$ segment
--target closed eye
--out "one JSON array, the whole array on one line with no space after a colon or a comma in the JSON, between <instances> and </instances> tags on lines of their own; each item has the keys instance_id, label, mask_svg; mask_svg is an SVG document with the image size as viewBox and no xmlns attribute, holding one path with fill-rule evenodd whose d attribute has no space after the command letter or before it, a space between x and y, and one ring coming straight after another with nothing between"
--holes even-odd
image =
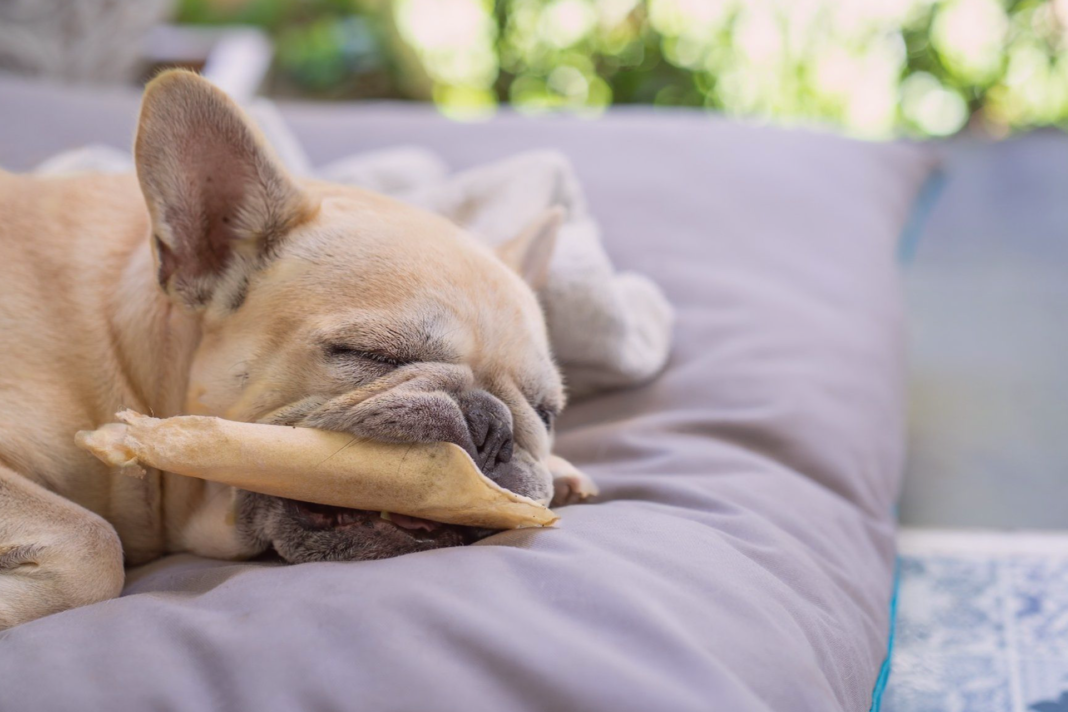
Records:
<instances>
[{"instance_id":1,"label":"closed eye","mask_svg":"<svg viewBox=\"0 0 1068 712\"><path fill-rule=\"evenodd\" d=\"M356 358L374 362L393 367L398 367L411 362L379 351L361 349L352 347L342 344L328 344L325 349L328 356L337 359L352 359Z\"/></svg>"},{"instance_id":2,"label":"closed eye","mask_svg":"<svg viewBox=\"0 0 1068 712\"><path fill-rule=\"evenodd\" d=\"M551 431L553 427L556 416L556 412L548 407L544 406L535 406L534 410L545 426L547 430Z\"/></svg>"}]
</instances>

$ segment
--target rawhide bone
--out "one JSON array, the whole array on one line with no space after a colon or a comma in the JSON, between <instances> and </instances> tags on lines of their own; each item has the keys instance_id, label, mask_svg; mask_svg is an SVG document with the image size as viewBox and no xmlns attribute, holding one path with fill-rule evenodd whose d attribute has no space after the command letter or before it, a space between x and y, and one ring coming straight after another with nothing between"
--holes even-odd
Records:
<instances>
[{"instance_id":1,"label":"rawhide bone","mask_svg":"<svg viewBox=\"0 0 1068 712\"><path fill-rule=\"evenodd\" d=\"M120 422L107 424L96 430L78 432L76 442L105 463L127 469L128 474L142 474L142 466L230 485L249 491L327 505L403 514L453 524L499 529L548 526L559 519L551 510L531 499L504 489L486 477L463 449L451 443L397 444L365 440L343 433L300 427L246 423L205 416L179 416L160 420L127 410L116 414Z\"/></svg>"}]
</instances>

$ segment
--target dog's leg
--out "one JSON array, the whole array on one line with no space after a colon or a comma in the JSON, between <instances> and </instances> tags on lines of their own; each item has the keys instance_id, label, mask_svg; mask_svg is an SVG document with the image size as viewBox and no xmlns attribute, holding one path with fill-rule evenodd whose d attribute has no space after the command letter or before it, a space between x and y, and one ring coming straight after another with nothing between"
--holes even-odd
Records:
<instances>
[{"instance_id":1,"label":"dog's leg","mask_svg":"<svg viewBox=\"0 0 1068 712\"><path fill-rule=\"evenodd\" d=\"M115 529L102 518L0 465L0 630L59 611L112 598L120 593L124 580L122 549Z\"/></svg>"},{"instance_id":2,"label":"dog's leg","mask_svg":"<svg viewBox=\"0 0 1068 712\"><path fill-rule=\"evenodd\" d=\"M580 503L599 493L599 489L590 477L576 468L569 461L554 455L549 457L549 467L553 477L554 494L551 502L551 506L564 506L570 504Z\"/></svg>"}]
</instances>

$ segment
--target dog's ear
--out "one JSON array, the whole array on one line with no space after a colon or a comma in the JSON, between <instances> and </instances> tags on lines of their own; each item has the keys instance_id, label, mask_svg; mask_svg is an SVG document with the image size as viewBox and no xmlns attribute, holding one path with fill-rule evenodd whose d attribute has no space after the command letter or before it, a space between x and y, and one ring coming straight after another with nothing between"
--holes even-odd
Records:
<instances>
[{"instance_id":1,"label":"dog's ear","mask_svg":"<svg viewBox=\"0 0 1068 712\"><path fill-rule=\"evenodd\" d=\"M178 70L163 73L146 86L135 144L137 174L151 215L159 282L167 292L194 309L207 303L222 283L238 284L284 237L287 232L314 214L315 207L291 178L240 108L221 90L192 72Z\"/></svg>"},{"instance_id":2,"label":"dog's ear","mask_svg":"<svg viewBox=\"0 0 1068 712\"><path fill-rule=\"evenodd\" d=\"M555 247L559 229L563 221L564 213L562 207L554 206L543 213L524 229L522 233L497 247L497 255L513 269L536 291L544 287L548 279L550 264Z\"/></svg>"}]
</instances>

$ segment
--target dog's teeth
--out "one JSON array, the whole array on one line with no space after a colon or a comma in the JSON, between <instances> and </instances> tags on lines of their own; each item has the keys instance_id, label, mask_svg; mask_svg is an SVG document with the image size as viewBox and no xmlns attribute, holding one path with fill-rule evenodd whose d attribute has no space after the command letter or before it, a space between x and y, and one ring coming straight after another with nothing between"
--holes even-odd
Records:
<instances>
[{"instance_id":1,"label":"dog's teeth","mask_svg":"<svg viewBox=\"0 0 1068 712\"><path fill-rule=\"evenodd\" d=\"M387 511L383 511L381 512L380 513L380 518L385 520L387 521L391 521L391 516L389 512Z\"/></svg>"}]
</instances>

